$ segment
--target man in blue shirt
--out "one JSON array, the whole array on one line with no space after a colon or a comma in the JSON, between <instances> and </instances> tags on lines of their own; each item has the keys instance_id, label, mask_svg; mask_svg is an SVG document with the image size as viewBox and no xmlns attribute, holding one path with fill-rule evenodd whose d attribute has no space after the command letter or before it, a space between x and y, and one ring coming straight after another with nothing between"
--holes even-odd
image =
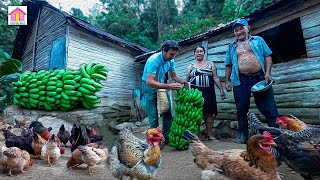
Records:
<instances>
[{"instance_id":1,"label":"man in blue shirt","mask_svg":"<svg viewBox=\"0 0 320 180\"><path fill-rule=\"evenodd\" d=\"M260 81L265 80L269 82L271 79L271 74L272 60L271 56L272 52L265 42L264 39L258 36L253 36L249 35L250 27L245 19L239 19L232 25L236 39L236 40L229 44L226 54L226 58L225 62L226 68L225 72L226 80L226 88L229 92L233 89L234 97L237 109L237 117L239 128L240 136L236 139L235 143L246 143L248 136L248 125L247 114L250 106L251 88L252 86ZM276 127L276 118L278 115L277 107L275 102L272 88L264 92L253 93L256 105L259 110L267 119L268 126Z\"/></svg>"},{"instance_id":2,"label":"man in blue shirt","mask_svg":"<svg viewBox=\"0 0 320 180\"><path fill-rule=\"evenodd\" d=\"M142 79L142 93L146 101L146 105L145 109L148 115L149 125L150 128L155 128L159 126L158 118L157 113L157 94L156 90L161 89L176 90L181 88L184 81L178 77L175 71L175 67L174 58L177 54L179 49L179 45L176 41L168 40L162 45L161 52L153 54L151 57L149 57L145 65L143 74ZM172 119L171 110L163 114L163 127L162 129L166 144L170 142L168 137L171 127ZM165 75L168 71L170 76L176 83L172 83L168 84L164 83ZM169 100L169 96L167 95L167 96Z\"/></svg>"}]
</instances>

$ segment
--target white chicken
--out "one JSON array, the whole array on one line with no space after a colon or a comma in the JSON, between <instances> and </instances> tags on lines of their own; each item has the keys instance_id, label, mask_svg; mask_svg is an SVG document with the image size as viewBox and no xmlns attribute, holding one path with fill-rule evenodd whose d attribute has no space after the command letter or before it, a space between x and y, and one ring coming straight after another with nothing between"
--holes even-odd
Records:
<instances>
[{"instance_id":1,"label":"white chicken","mask_svg":"<svg viewBox=\"0 0 320 180\"><path fill-rule=\"evenodd\" d=\"M61 155L60 150L57 144L56 139L54 133L42 148L41 151L41 155L44 159L48 161L48 165L50 165L50 166L59 159Z\"/></svg>"}]
</instances>

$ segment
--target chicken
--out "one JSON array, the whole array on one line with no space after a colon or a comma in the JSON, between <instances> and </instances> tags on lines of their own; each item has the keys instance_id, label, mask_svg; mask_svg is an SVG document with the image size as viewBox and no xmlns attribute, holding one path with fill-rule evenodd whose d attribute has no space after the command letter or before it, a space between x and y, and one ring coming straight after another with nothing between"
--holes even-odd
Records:
<instances>
[{"instance_id":1,"label":"chicken","mask_svg":"<svg viewBox=\"0 0 320 180\"><path fill-rule=\"evenodd\" d=\"M219 166L220 173L214 173L220 177L218 178L225 177L241 180L248 179L271 180L281 179L276 169L276 161L274 155L270 151L270 147L276 145L272 137L268 132L264 132L263 135L255 135L249 138L247 142L247 150L237 149L233 149L222 151L215 151L208 148L202 143L196 135L189 131L185 131L182 136L189 141L190 145L191 151L194 157L194 161L197 165L197 166L203 170L212 170L213 165ZM216 179L215 177L211 179Z\"/></svg>"},{"instance_id":2,"label":"chicken","mask_svg":"<svg viewBox=\"0 0 320 180\"><path fill-rule=\"evenodd\" d=\"M82 164L83 164L82 158L82 154L80 150L76 149L72 152L72 154L70 158L67 163L67 168L69 168L81 165ZM84 145L90 147L99 148L99 145L96 143L91 143L86 145Z\"/></svg>"},{"instance_id":3,"label":"chicken","mask_svg":"<svg viewBox=\"0 0 320 180\"><path fill-rule=\"evenodd\" d=\"M277 118L276 123L280 126L278 127L282 128L297 132L307 128L309 127L302 121L292 115L288 115L291 117L285 116L281 116Z\"/></svg>"},{"instance_id":4,"label":"chicken","mask_svg":"<svg viewBox=\"0 0 320 180\"><path fill-rule=\"evenodd\" d=\"M85 129L80 126L77 126L75 123L71 131L71 135L69 139L69 140L71 144L71 152L72 152L76 149L77 149L79 145L83 145L83 146L90 143L90 140Z\"/></svg>"},{"instance_id":5,"label":"chicken","mask_svg":"<svg viewBox=\"0 0 320 180\"><path fill-rule=\"evenodd\" d=\"M320 155L319 151L320 145L320 136L319 129L315 128L307 128L302 130L298 132L282 129L266 127L267 126L253 126L259 123L251 123L260 121L252 112L248 116L249 124L253 124L251 125L260 132L263 131L269 131L275 137L274 140L277 144L277 147L275 147L273 152L276 156L278 160L284 161L287 165L297 172L306 179L312 179L316 177L319 178L320 176L320 166L316 165L320 163Z\"/></svg>"},{"instance_id":6,"label":"chicken","mask_svg":"<svg viewBox=\"0 0 320 180\"><path fill-rule=\"evenodd\" d=\"M22 126L24 127L21 127L21 136L32 136L33 134L33 128L31 128L31 129L26 126Z\"/></svg>"},{"instance_id":7,"label":"chicken","mask_svg":"<svg viewBox=\"0 0 320 180\"><path fill-rule=\"evenodd\" d=\"M33 128L33 132L35 132L40 135L40 136L46 140L48 140L51 136L51 134L48 129L43 126L41 122L37 121L32 121L29 127L29 128Z\"/></svg>"},{"instance_id":8,"label":"chicken","mask_svg":"<svg viewBox=\"0 0 320 180\"><path fill-rule=\"evenodd\" d=\"M51 137L42 148L41 152L41 156L45 158L44 159L48 161L48 165L50 165L50 166L59 159L61 155L60 150L57 144L56 139L54 133Z\"/></svg>"},{"instance_id":9,"label":"chicken","mask_svg":"<svg viewBox=\"0 0 320 180\"><path fill-rule=\"evenodd\" d=\"M8 149L4 144L1 148L0 153L0 166L3 166L5 170L6 168L5 167L4 164L7 160L8 159L7 156L6 156L2 153Z\"/></svg>"},{"instance_id":10,"label":"chicken","mask_svg":"<svg viewBox=\"0 0 320 180\"><path fill-rule=\"evenodd\" d=\"M0 130L5 130L9 128L10 127L11 127L8 123L4 122L1 122L0 120Z\"/></svg>"},{"instance_id":11,"label":"chicken","mask_svg":"<svg viewBox=\"0 0 320 180\"><path fill-rule=\"evenodd\" d=\"M91 143L99 143L97 144L101 145L103 140L103 136L98 134L95 128L87 126L85 126L86 131L87 135L89 138Z\"/></svg>"},{"instance_id":12,"label":"chicken","mask_svg":"<svg viewBox=\"0 0 320 180\"><path fill-rule=\"evenodd\" d=\"M3 151L2 155L7 157L6 158L5 161L1 162L2 166L6 169L9 169L9 171L8 175L13 176L11 172L12 170L12 169L16 168L20 170L21 172L25 172L24 169L32 166L33 164L33 162L31 158L29 153L26 151L16 147L10 147Z\"/></svg>"},{"instance_id":13,"label":"chicken","mask_svg":"<svg viewBox=\"0 0 320 180\"><path fill-rule=\"evenodd\" d=\"M78 149L81 153L82 154L81 158L84 164L87 164L89 173L91 175L94 171L93 172L93 167L107 160L108 156L108 148L102 149L86 146L79 145Z\"/></svg>"},{"instance_id":14,"label":"chicken","mask_svg":"<svg viewBox=\"0 0 320 180\"><path fill-rule=\"evenodd\" d=\"M155 172L160 165L161 155L160 149L159 145L163 138L162 132L159 127L154 129L148 129L146 132L146 142L138 138L127 128L119 132L119 138L114 147L112 148L109 159L110 167L113 176L121 180L125 176L130 176L131 179L135 178L141 180L148 180L153 178Z\"/></svg>"},{"instance_id":15,"label":"chicken","mask_svg":"<svg viewBox=\"0 0 320 180\"><path fill-rule=\"evenodd\" d=\"M15 116L14 119L16 124L14 126L15 128L19 128L23 127L27 124L28 120L25 116Z\"/></svg>"},{"instance_id":16,"label":"chicken","mask_svg":"<svg viewBox=\"0 0 320 180\"><path fill-rule=\"evenodd\" d=\"M57 136L61 141L64 145L66 145L70 137L70 133L67 131L66 130L64 124L62 124L60 128L58 134L57 132Z\"/></svg>"},{"instance_id":17,"label":"chicken","mask_svg":"<svg viewBox=\"0 0 320 180\"><path fill-rule=\"evenodd\" d=\"M32 135L29 134L25 136L18 136L14 134L9 130L3 130L3 134L6 140L5 141L5 145L8 147L17 147L23 150L26 150L29 154L33 154L34 152L32 146L31 146L33 138L32 139Z\"/></svg>"},{"instance_id":18,"label":"chicken","mask_svg":"<svg viewBox=\"0 0 320 180\"><path fill-rule=\"evenodd\" d=\"M47 141L38 134L36 133L34 133L33 138L32 144L31 145L34 151L34 155L39 157L40 160L41 158L41 154L42 148L46 143Z\"/></svg>"},{"instance_id":19,"label":"chicken","mask_svg":"<svg viewBox=\"0 0 320 180\"><path fill-rule=\"evenodd\" d=\"M274 139L278 146L275 148L280 155L280 156L287 165L295 171L299 173L304 179L320 179L320 139L316 140L297 140L287 134L283 134Z\"/></svg>"}]
</instances>

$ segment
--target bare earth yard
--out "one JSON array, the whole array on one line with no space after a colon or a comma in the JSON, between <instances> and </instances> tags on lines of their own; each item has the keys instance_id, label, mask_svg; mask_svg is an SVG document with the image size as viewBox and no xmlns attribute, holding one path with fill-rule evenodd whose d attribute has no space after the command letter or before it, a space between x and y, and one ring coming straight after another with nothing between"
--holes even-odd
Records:
<instances>
[{"instance_id":1,"label":"bare earth yard","mask_svg":"<svg viewBox=\"0 0 320 180\"><path fill-rule=\"evenodd\" d=\"M76 168L72 169L66 169L66 163L70 156L70 149L66 148L66 153L62 156L58 162L50 167L47 165L45 161L34 158L34 164L28 171L24 173L20 173L19 171L13 171L14 177L10 177L3 173L0 174L0 179L3 180L48 180L46 179L55 180L61 179L76 180L88 180L86 179L95 180L112 180L114 179L111 174L109 170L109 165L105 163L105 164L96 167L96 173L90 176L85 169L85 165L82 165ZM201 179L201 170L197 168L193 161L193 158L189 150L183 151L178 151L173 148L166 146L162 152L162 162L159 168L155 177L156 180L194 180ZM204 143L212 149L218 149L245 148L245 146L236 144L231 141L225 142L216 141L208 142L208 141ZM279 172L283 173L284 179L291 180L303 180L298 173L292 173L284 164L279 167ZM2 146L4 142L1 136L0 146ZM141 133L137 135L141 136Z\"/></svg>"}]
</instances>

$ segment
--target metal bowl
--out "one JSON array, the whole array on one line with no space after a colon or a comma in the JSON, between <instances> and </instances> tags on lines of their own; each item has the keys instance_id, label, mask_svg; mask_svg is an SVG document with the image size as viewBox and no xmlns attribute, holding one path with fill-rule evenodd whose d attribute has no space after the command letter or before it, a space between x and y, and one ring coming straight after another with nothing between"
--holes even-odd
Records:
<instances>
[{"instance_id":1,"label":"metal bowl","mask_svg":"<svg viewBox=\"0 0 320 180\"><path fill-rule=\"evenodd\" d=\"M262 92L267 90L271 87L274 82L273 80L269 80L268 83L264 80L262 81L261 81L255 84L251 89L252 92Z\"/></svg>"}]
</instances>

